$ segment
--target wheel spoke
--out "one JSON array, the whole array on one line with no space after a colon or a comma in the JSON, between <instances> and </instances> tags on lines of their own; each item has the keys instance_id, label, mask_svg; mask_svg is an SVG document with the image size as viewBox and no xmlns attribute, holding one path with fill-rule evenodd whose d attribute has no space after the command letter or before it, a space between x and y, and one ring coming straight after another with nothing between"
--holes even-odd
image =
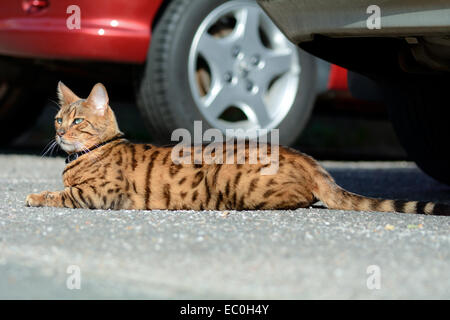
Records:
<instances>
[{"instance_id":1,"label":"wheel spoke","mask_svg":"<svg viewBox=\"0 0 450 320\"><path fill-rule=\"evenodd\" d=\"M246 45L251 46L255 48L262 47L262 43L260 39L259 31L261 10L257 7L249 7L240 11L239 15L237 17L237 23L236 28L242 36L242 40Z\"/></svg>"},{"instance_id":2,"label":"wheel spoke","mask_svg":"<svg viewBox=\"0 0 450 320\"><path fill-rule=\"evenodd\" d=\"M264 103L260 105L260 107L253 111L256 111L256 117L260 128L267 128L272 120L267 110L265 103Z\"/></svg>"},{"instance_id":3,"label":"wheel spoke","mask_svg":"<svg viewBox=\"0 0 450 320\"><path fill-rule=\"evenodd\" d=\"M206 61L211 69L220 69L221 64L225 63L229 61L229 55L231 55L231 43L228 39L224 38L215 38L208 33L204 33L200 38L197 49Z\"/></svg>"},{"instance_id":4,"label":"wheel spoke","mask_svg":"<svg viewBox=\"0 0 450 320\"><path fill-rule=\"evenodd\" d=\"M212 90L208 95L203 98L204 102L205 112L215 119L219 118L222 113L232 104L230 100L233 96L232 92L224 86L216 90Z\"/></svg>"},{"instance_id":5,"label":"wheel spoke","mask_svg":"<svg viewBox=\"0 0 450 320\"><path fill-rule=\"evenodd\" d=\"M292 50L288 49L280 51L272 51L264 56L265 64L263 68L260 76L257 80L260 86L263 90L267 90L270 83L277 77L290 72L295 73L299 71L292 68Z\"/></svg>"},{"instance_id":6,"label":"wheel spoke","mask_svg":"<svg viewBox=\"0 0 450 320\"><path fill-rule=\"evenodd\" d=\"M272 120L271 116L268 112L267 107L263 99L263 94L257 94L248 99L247 104L251 110L243 110L246 115L250 121L257 123L260 128L264 128L268 126Z\"/></svg>"}]
</instances>

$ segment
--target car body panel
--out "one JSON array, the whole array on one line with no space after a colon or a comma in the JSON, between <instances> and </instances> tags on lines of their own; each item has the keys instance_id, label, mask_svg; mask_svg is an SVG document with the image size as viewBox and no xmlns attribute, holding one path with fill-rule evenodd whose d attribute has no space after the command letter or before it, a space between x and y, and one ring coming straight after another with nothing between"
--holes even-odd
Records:
<instances>
[{"instance_id":1,"label":"car body panel","mask_svg":"<svg viewBox=\"0 0 450 320\"><path fill-rule=\"evenodd\" d=\"M331 68L328 81L328 88L326 89L333 90L338 90L347 91L348 89L348 80L347 82L348 74L348 70L339 66L335 65L331 65Z\"/></svg>"},{"instance_id":2,"label":"car body panel","mask_svg":"<svg viewBox=\"0 0 450 320\"><path fill-rule=\"evenodd\" d=\"M361 37L372 36L377 37L406 36L423 36L450 33L450 2L446 0L380 0L375 3L379 8L381 19L380 29L368 28L368 20L374 12L368 8L374 4L373 0L343 0L339 1L331 0L259 0L257 1L288 38L296 44L312 40L316 34L332 37Z\"/></svg>"},{"instance_id":3,"label":"car body panel","mask_svg":"<svg viewBox=\"0 0 450 320\"><path fill-rule=\"evenodd\" d=\"M161 5L163 0L135 0L131 1L115 0L78 0L76 4L80 7L81 15L81 28L70 30L67 26L67 20L71 15L66 9L75 2L68 0L49 1L48 6L34 13L27 13L24 5L33 1L11 0L0 2L0 55L49 59L72 60L94 60L118 62L141 63L145 62L148 48L150 42L152 21ZM38 5L46 1L38 0Z\"/></svg>"}]
</instances>

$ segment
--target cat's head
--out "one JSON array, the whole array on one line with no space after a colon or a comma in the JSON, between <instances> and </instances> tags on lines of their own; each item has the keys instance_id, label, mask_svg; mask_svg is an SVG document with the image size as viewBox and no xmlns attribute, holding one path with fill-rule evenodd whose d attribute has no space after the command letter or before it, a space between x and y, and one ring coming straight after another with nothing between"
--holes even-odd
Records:
<instances>
[{"instance_id":1,"label":"cat's head","mask_svg":"<svg viewBox=\"0 0 450 320\"><path fill-rule=\"evenodd\" d=\"M60 105L60 109L55 118L56 140L60 147L69 154L76 152L85 151L103 142L113 138L121 134L114 114L108 103L109 99L105 87L99 83L94 86L88 98L84 99L80 98L61 82L59 81L57 91Z\"/></svg>"}]
</instances>

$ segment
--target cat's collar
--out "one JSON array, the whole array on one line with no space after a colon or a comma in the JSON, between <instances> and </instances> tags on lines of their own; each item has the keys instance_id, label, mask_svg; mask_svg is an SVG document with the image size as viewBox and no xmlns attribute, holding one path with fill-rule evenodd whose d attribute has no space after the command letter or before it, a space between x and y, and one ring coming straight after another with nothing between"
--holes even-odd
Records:
<instances>
[{"instance_id":1,"label":"cat's collar","mask_svg":"<svg viewBox=\"0 0 450 320\"><path fill-rule=\"evenodd\" d=\"M121 134L120 135L101 143L100 144L95 146L89 150L85 151L82 151L74 153L69 154L66 158L65 163L68 164L73 161L74 161L79 158L79 157L88 153L109 143L120 139L124 138L124 136L125 135Z\"/></svg>"}]
</instances>

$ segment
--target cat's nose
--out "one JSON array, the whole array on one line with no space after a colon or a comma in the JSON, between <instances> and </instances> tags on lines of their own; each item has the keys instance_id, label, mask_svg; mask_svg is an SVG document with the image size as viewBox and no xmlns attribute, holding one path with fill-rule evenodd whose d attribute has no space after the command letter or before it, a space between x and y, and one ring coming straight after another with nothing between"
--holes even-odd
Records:
<instances>
[{"instance_id":1,"label":"cat's nose","mask_svg":"<svg viewBox=\"0 0 450 320\"><path fill-rule=\"evenodd\" d=\"M66 133L64 129L58 129L56 133L57 133L57 135L61 137Z\"/></svg>"}]
</instances>

